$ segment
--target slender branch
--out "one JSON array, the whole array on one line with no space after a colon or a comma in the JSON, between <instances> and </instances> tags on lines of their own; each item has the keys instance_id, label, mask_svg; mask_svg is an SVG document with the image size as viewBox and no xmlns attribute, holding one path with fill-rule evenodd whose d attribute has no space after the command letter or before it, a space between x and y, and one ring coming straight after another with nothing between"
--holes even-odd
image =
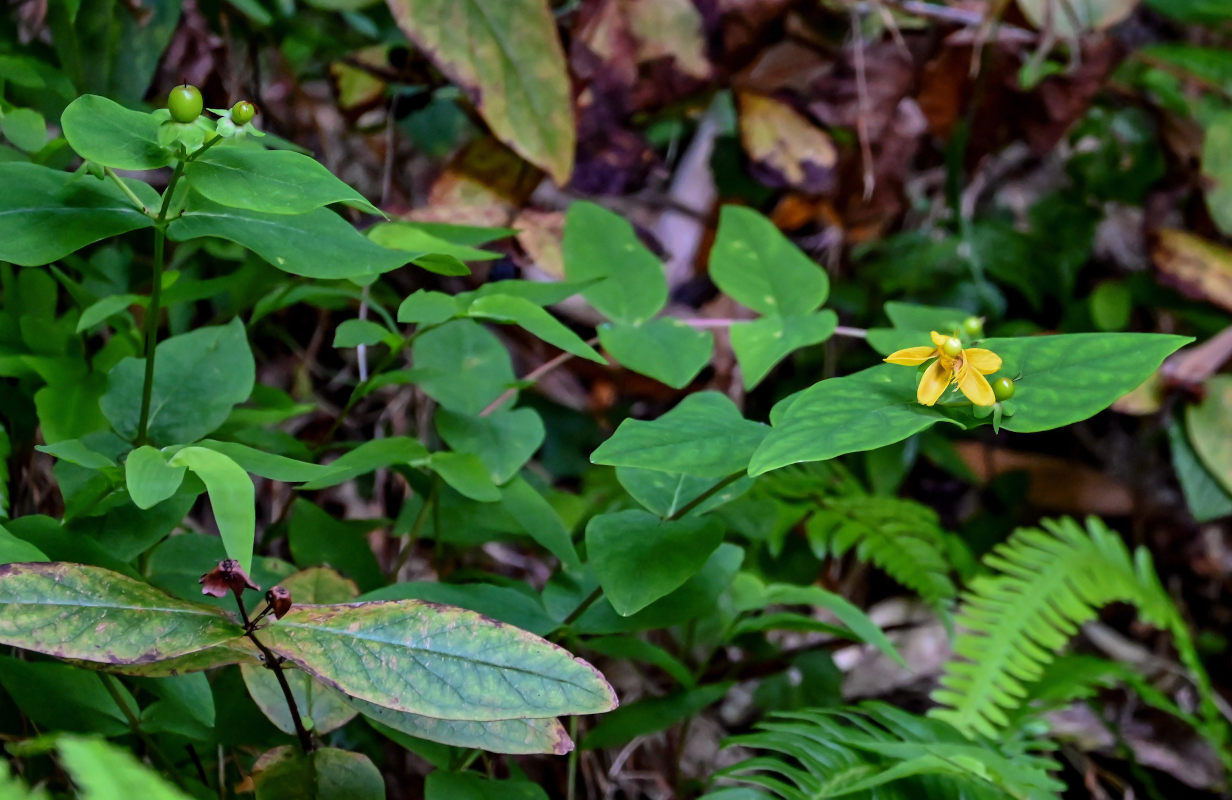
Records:
<instances>
[{"instance_id":1,"label":"slender branch","mask_svg":"<svg viewBox=\"0 0 1232 800\"><path fill-rule=\"evenodd\" d=\"M740 323L749 322L753 320L730 318L679 318L679 322L698 329L727 328ZM840 325L835 327L833 334L853 338L866 338L867 330L862 328Z\"/></svg>"},{"instance_id":2,"label":"slender branch","mask_svg":"<svg viewBox=\"0 0 1232 800\"><path fill-rule=\"evenodd\" d=\"M111 167L104 167L104 173L113 180L120 189L136 207L149 217L150 211L114 171Z\"/></svg>"},{"instance_id":3,"label":"slender branch","mask_svg":"<svg viewBox=\"0 0 1232 800\"><path fill-rule=\"evenodd\" d=\"M532 384L545 375L563 364L574 356L571 352L562 352L530 372L517 383L523 386ZM505 391L480 412L479 416L484 417L488 416L500 408L503 404L516 395L518 388L510 388ZM585 343L591 347L598 342L598 337L593 337Z\"/></svg>"},{"instance_id":4,"label":"slender branch","mask_svg":"<svg viewBox=\"0 0 1232 800\"><path fill-rule=\"evenodd\" d=\"M310 735L304 725L292 692L281 665L281 659L260 641L255 635L254 626L259 617L250 621L240 591L235 591L234 594L244 626L245 635L258 649L264 658L264 666L273 671L285 698L302 751L306 754L312 752L314 746Z\"/></svg>"}]
</instances>

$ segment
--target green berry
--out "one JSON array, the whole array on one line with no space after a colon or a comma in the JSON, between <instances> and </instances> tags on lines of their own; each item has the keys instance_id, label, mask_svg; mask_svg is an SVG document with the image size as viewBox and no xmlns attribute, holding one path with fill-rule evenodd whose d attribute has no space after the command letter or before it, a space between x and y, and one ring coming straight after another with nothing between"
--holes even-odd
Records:
<instances>
[{"instance_id":1,"label":"green berry","mask_svg":"<svg viewBox=\"0 0 1232 800\"><path fill-rule=\"evenodd\" d=\"M997 401L1004 401L1013 397L1016 389L1014 381L1008 377L1001 377L992 382L992 387L994 395Z\"/></svg>"},{"instance_id":2,"label":"green berry","mask_svg":"<svg viewBox=\"0 0 1232 800\"><path fill-rule=\"evenodd\" d=\"M961 354L963 349L962 343L957 337L949 337L940 348L943 354L951 358L956 358Z\"/></svg>"},{"instance_id":3,"label":"green berry","mask_svg":"<svg viewBox=\"0 0 1232 800\"><path fill-rule=\"evenodd\" d=\"M969 316L961 324L962 331L969 339L979 339L983 334L983 321L981 317Z\"/></svg>"},{"instance_id":4,"label":"green berry","mask_svg":"<svg viewBox=\"0 0 1232 800\"><path fill-rule=\"evenodd\" d=\"M246 124L252 120L256 113L256 108L250 101L240 101L235 104L231 110L231 120L237 125L242 125Z\"/></svg>"},{"instance_id":5,"label":"green berry","mask_svg":"<svg viewBox=\"0 0 1232 800\"><path fill-rule=\"evenodd\" d=\"M203 101L201 93L195 86L184 84L172 89L168 97L167 106L173 120L178 123L190 123L197 119L203 109Z\"/></svg>"}]
</instances>

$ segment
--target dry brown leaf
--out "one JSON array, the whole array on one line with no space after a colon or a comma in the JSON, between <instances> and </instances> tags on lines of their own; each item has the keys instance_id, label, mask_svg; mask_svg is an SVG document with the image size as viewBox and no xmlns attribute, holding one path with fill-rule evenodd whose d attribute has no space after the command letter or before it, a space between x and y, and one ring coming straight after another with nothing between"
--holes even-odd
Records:
<instances>
[{"instance_id":1,"label":"dry brown leaf","mask_svg":"<svg viewBox=\"0 0 1232 800\"><path fill-rule=\"evenodd\" d=\"M982 483L1009 472L1023 471L1029 476L1027 500L1038 508L1076 514L1127 515L1133 510L1133 494L1129 486L1090 467L1060 457L996 447L973 441L964 441L955 445L960 456Z\"/></svg>"},{"instance_id":2,"label":"dry brown leaf","mask_svg":"<svg viewBox=\"0 0 1232 800\"><path fill-rule=\"evenodd\" d=\"M517 231L517 241L538 269L559 280L564 280L564 271L562 243L564 223L564 212L526 209L517 215L512 225Z\"/></svg>"},{"instance_id":3,"label":"dry brown leaf","mask_svg":"<svg viewBox=\"0 0 1232 800\"><path fill-rule=\"evenodd\" d=\"M1232 249L1223 246L1186 232L1174 229L1164 229L1157 233L1152 249L1152 256L1162 282L1175 288L1188 297L1207 301L1232 311Z\"/></svg>"},{"instance_id":4,"label":"dry brown leaf","mask_svg":"<svg viewBox=\"0 0 1232 800\"><path fill-rule=\"evenodd\" d=\"M408 218L420 221L433 221L482 226L506 226L541 180L541 172L491 137L484 137L465 146L452 160L431 186L427 206L413 210Z\"/></svg>"},{"instance_id":5,"label":"dry brown leaf","mask_svg":"<svg viewBox=\"0 0 1232 800\"><path fill-rule=\"evenodd\" d=\"M750 92L741 92L737 95L742 143L751 160L754 174L770 185L793 188L817 195L831 190L835 185L838 154L830 136L789 105L770 97Z\"/></svg>"}]
</instances>

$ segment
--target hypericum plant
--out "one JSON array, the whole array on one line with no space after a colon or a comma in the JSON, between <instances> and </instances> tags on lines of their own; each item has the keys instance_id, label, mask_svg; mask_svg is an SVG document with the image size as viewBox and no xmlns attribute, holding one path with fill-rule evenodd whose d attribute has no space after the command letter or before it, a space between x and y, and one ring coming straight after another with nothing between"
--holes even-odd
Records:
<instances>
[{"instance_id":1,"label":"hypericum plant","mask_svg":"<svg viewBox=\"0 0 1232 800\"><path fill-rule=\"evenodd\" d=\"M557 646L649 665L671 677L671 692L613 711L585 734L581 747L611 747L685 719L724 695L744 665L722 663L726 647L776 630L822 633L869 644L904 664L885 632L841 595L763 567L791 547L797 522L813 560L855 552L944 611L971 570L955 540L927 510L852 481L833 459L902 443L940 424L959 431L988 423L1016 433L1048 430L1088 418L1140 384L1187 338L1143 333L986 338L983 320L962 310L886 304L893 327L866 331L837 326L826 274L758 212L729 205L722 210L708 271L719 290L748 311L735 320L663 316L669 293L662 266L625 220L593 203L575 202L565 216L563 282L495 281L455 294L422 287L404 298L382 276L409 263L446 277L468 275L466 263L498 257L483 246L511 231L383 220L362 233L328 206L340 204L377 216L380 211L306 154L266 147L245 100L205 117L198 96L178 86L168 109L144 114L90 94L70 103L60 120L66 141L85 162L75 174L32 163L0 163L0 260L32 269L1 267L0 376L12 379L20 402L5 417L11 436L55 457L64 517L18 516L0 531L0 642L132 676L177 676L236 663L249 694L274 725L298 736L304 751L359 714L386 737L422 749L424 740L503 753L564 752L573 744L555 716L606 712L616 701L601 675ZM924 369L885 364L815 383L777 402L764 425L718 392L693 392L657 420L626 420L589 457L619 483L563 497L526 465L547 439L544 421L517 393L571 356L624 367L678 389L689 387L712 360L714 327L727 329L745 387L754 388L786 357L838 334L865 339L880 354ZM335 326L333 346L356 351L358 379L338 413L309 441L288 434L279 424L318 410L258 380L250 336L282 310L301 303L357 315ZM497 538L542 548L550 573L541 592L516 581L399 582L404 566L431 539L435 564ZM429 429L353 442L334 441L369 395L410 383L432 403ZM334 520L309 495L380 471L398 475L410 492L395 520ZM371 763L327 746L297 759L272 750L256 762L257 783L365 773L351 788L358 798L374 795ZM519 379L494 326L516 325L559 352ZM985 677L994 690L963 715L957 736L1004 709L1014 695L1000 672ZM294 486L258 540L253 476ZM579 293L602 318L589 340L546 308ZM238 615L189 600L197 576L223 561L204 589L233 597ZM175 532L202 493L207 494L219 534ZM273 587L254 617L242 598L256 584ZM365 535L388 526L388 552L378 561ZM430 753L443 768L464 768L474 756ZM665 630L663 647L640 635ZM802 651L789 668L810 666Z\"/></svg>"}]
</instances>

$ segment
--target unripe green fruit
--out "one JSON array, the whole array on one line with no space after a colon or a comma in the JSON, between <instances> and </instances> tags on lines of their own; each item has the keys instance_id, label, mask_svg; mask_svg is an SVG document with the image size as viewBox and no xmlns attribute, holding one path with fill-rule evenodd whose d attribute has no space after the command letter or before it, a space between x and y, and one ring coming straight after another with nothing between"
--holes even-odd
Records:
<instances>
[{"instance_id":1,"label":"unripe green fruit","mask_svg":"<svg viewBox=\"0 0 1232 800\"><path fill-rule=\"evenodd\" d=\"M983 321L980 317L970 316L965 319L962 323L962 332L968 337L972 339L977 339L983 335Z\"/></svg>"},{"instance_id":2,"label":"unripe green fruit","mask_svg":"<svg viewBox=\"0 0 1232 800\"><path fill-rule=\"evenodd\" d=\"M243 125L251 121L256 113L256 108L250 101L240 101L235 104L231 110L231 120L237 125Z\"/></svg>"},{"instance_id":3,"label":"unripe green fruit","mask_svg":"<svg viewBox=\"0 0 1232 800\"><path fill-rule=\"evenodd\" d=\"M173 120L178 123L190 123L197 119L203 109L203 101L201 93L195 86L184 84L172 89L168 97L167 106Z\"/></svg>"},{"instance_id":4,"label":"unripe green fruit","mask_svg":"<svg viewBox=\"0 0 1232 800\"><path fill-rule=\"evenodd\" d=\"M945 355L951 358L957 358L962 352L962 343L957 337L949 337L940 348Z\"/></svg>"},{"instance_id":5,"label":"unripe green fruit","mask_svg":"<svg viewBox=\"0 0 1232 800\"><path fill-rule=\"evenodd\" d=\"M1012 398L1016 390L1015 382L1011 379L1007 377L1001 377L992 382L992 387L994 395L997 401L1004 401Z\"/></svg>"}]
</instances>

